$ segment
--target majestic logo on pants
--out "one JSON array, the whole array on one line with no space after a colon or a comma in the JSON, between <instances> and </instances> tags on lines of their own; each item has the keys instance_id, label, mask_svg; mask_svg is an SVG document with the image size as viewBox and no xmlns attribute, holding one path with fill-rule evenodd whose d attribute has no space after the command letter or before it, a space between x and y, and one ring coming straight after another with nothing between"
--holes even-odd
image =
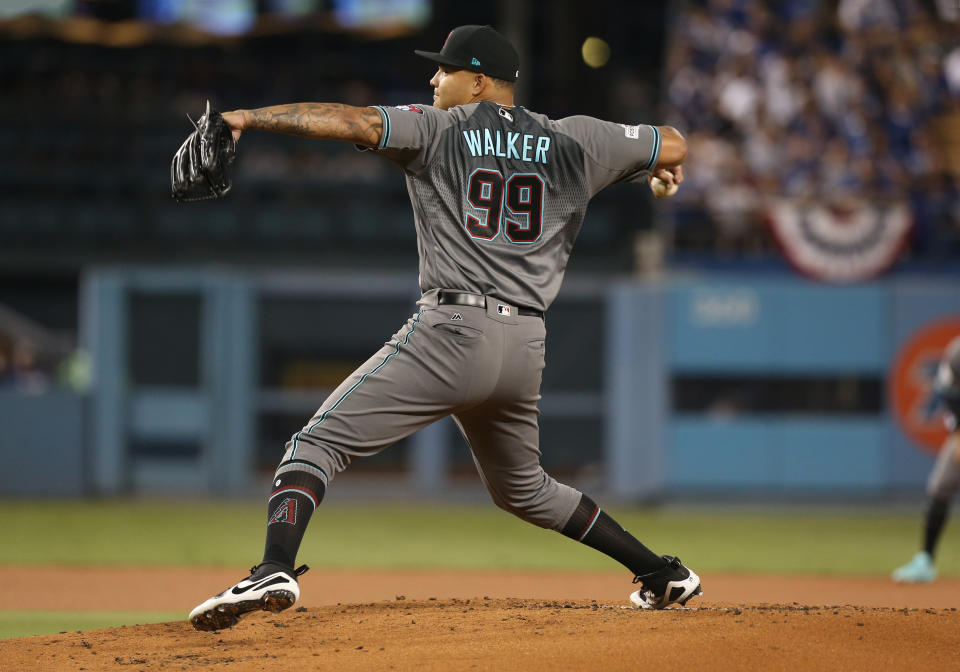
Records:
<instances>
[{"instance_id":1,"label":"majestic logo on pants","mask_svg":"<svg viewBox=\"0 0 960 672\"><path fill-rule=\"evenodd\" d=\"M288 523L296 525L297 515L297 501L292 498L285 498L281 503L274 511L269 520L268 525L276 523Z\"/></svg>"}]
</instances>

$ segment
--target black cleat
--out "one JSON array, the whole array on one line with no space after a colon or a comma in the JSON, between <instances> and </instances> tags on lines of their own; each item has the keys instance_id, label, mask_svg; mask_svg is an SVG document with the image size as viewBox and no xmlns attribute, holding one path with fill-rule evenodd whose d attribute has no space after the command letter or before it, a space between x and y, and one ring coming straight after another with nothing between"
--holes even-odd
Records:
<instances>
[{"instance_id":1,"label":"black cleat","mask_svg":"<svg viewBox=\"0 0 960 672\"><path fill-rule=\"evenodd\" d=\"M645 575L635 577L634 583L642 582L643 588L630 594L630 601L635 607L645 609L662 609L673 604L684 606L692 598L702 593L700 579L698 575L683 565L678 558L670 556L662 556L668 565L661 570Z\"/></svg>"},{"instance_id":2,"label":"black cleat","mask_svg":"<svg viewBox=\"0 0 960 672\"><path fill-rule=\"evenodd\" d=\"M299 597L298 577L308 570L307 566L303 565L295 570L274 564L266 563L251 568L250 576L228 589L202 603L191 611L189 619L195 629L203 631L213 631L225 629L233 626L247 613L260 610L276 613L291 607Z\"/></svg>"}]
</instances>

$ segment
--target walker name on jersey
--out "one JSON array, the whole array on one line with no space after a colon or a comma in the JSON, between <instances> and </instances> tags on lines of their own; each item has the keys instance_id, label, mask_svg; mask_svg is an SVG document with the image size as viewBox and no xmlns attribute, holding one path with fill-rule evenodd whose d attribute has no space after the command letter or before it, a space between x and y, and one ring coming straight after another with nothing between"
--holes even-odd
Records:
<instances>
[{"instance_id":1,"label":"walker name on jersey","mask_svg":"<svg viewBox=\"0 0 960 672\"><path fill-rule=\"evenodd\" d=\"M539 136L510 132L504 133L498 130L483 129L463 130L462 132L470 153L473 157L494 156L528 162L547 163L547 154L550 148L551 140L548 136Z\"/></svg>"}]
</instances>

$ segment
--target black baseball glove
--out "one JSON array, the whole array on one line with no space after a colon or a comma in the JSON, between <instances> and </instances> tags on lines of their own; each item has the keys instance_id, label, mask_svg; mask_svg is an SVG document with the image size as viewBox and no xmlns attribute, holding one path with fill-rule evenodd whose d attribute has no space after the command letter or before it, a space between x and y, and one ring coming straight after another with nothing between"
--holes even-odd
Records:
<instances>
[{"instance_id":1,"label":"black baseball glove","mask_svg":"<svg viewBox=\"0 0 960 672\"><path fill-rule=\"evenodd\" d=\"M174 155L170 168L172 195L178 202L186 202L219 198L228 193L231 187L230 167L236 156L236 144L230 128L219 112L211 109L208 100L206 111L194 125L195 129Z\"/></svg>"}]
</instances>

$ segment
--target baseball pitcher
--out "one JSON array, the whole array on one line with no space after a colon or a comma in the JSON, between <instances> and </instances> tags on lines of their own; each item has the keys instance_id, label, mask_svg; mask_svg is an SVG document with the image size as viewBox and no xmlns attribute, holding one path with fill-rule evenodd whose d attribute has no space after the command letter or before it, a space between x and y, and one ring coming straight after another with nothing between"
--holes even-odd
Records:
<instances>
[{"instance_id":1,"label":"baseball pitcher","mask_svg":"<svg viewBox=\"0 0 960 672\"><path fill-rule=\"evenodd\" d=\"M700 578L674 557L655 554L622 528L588 496L551 478L540 466L538 410L546 333L544 316L559 291L566 265L590 199L609 184L656 180L657 195L670 195L681 182L685 139L672 127L613 123L580 115L556 120L514 104L514 86L519 76L519 57L509 41L491 27L471 25L452 30L440 52L415 52L439 66L431 81L433 105L354 107L336 104L302 103L223 113L235 140L244 132L258 130L350 142L383 156L404 171L413 210L419 250L419 281L422 293L417 310L387 343L331 393L312 419L288 441L269 496L264 557L247 578L197 606L189 617L199 631L232 627L244 614L256 610L281 611L299 598L297 552L308 522L334 477L358 458L370 456L431 423L452 415L469 446L481 478L496 505L532 524L554 530L602 552L627 567L640 587L629 596L635 606L652 610L680 604L701 593Z\"/></svg>"}]
</instances>

